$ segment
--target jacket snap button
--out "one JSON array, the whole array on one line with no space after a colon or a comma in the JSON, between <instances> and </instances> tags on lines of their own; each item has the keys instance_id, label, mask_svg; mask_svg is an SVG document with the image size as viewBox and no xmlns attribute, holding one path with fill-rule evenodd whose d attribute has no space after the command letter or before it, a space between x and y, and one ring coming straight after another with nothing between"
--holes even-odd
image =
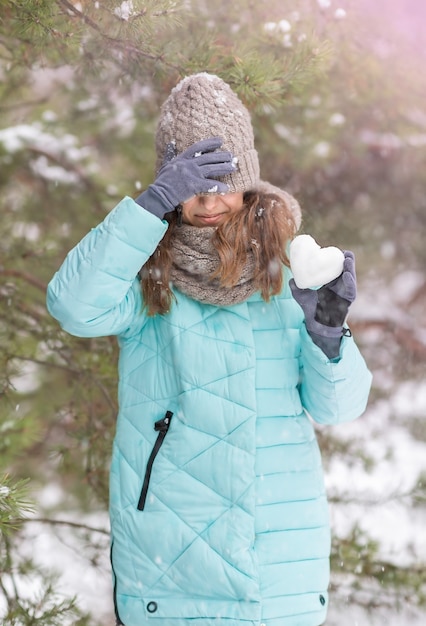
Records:
<instances>
[{"instance_id":1,"label":"jacket snap button","mask_svg":"<svg viewBox=\"0 0 426 626\"><path fill-rule=\"evenodd\" d=\"M157 603L153 601L150 601L147 606L147 611L150 613L154 613L157 611L158 607Z\"/></svg>"},{"instance_id":2,"label":"jacket snap button","mask_svg":"<svg viewBox=\"0 0 426 626\"><path fill-rule=\"evenodd\" d=\"M324 606L326 602L326 601L323 595L320 595L319 598L321 605Z\"/></svg>"}]
</instances>

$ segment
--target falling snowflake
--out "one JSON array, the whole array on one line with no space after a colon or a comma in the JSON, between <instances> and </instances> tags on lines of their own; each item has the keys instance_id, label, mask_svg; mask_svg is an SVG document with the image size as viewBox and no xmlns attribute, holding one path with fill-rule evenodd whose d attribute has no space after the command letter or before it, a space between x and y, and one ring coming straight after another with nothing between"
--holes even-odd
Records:
<instances>
[{"instance_id":1,"label":"falling snowflake","mask_svg":"<svg viewBox=\"0 0 426 626\"><path fill-rule=\"evenodd\" d=\"M335 19L339 19L337 20L343 19L345 18L347 14L345 10L342 8L337 8L334 14Z\"/></svg>"},{"instance_id":2,"label":"falling snowflake","mask_svg":"<svg viewBox=\"0 0 426 626\"><path fill-rule=\"evenodd\" d=\"M345 123L346 119L344 115L340 113L334 113L330 118L328 123L332 126L341 126Z\"/></svg>"}]
</instances>

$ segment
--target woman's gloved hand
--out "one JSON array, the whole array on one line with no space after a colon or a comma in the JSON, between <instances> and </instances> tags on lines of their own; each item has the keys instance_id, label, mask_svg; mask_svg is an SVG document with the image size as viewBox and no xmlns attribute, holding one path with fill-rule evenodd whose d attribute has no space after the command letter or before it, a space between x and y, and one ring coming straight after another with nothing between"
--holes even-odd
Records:
<instances>
[{"instance_id":1,"label":"woman's gloved hand","mask_svg":"<svg viewBox=\"0 0 426 626\"><path fill-rule=\"evenodd\" d=\"M293 296L304 311L306 327L315 344L319 346L329 358L336 358L339 354L341 337L344 333L343 326L350 306L355 299L357 289L356 284L355 261L354 254L350 251L344 251L344 263L342 275L316 290L298 288L292 278L290 282L290 286Z\"/></svg>"},{"instance_id":2,"label":"woman's gloved hand","mask_svg":"<svg viewBox=\"0 0 426 626\"><path fill-rule=\"evenodd\" d=\"M213 137L195 143L183 152L176 156L173 143L167 145L165 160L158 173L156 180L141 194L136 198L136 202L149 212L162 219L166 213L173 211L178 205L201 193L225 193L229 191L228 185L215 179L215 177L221 177L235 171L236 167L233 161L233 154L227 151L217 151L224 141L219 137Z\"/></svg>"}]
</instances>

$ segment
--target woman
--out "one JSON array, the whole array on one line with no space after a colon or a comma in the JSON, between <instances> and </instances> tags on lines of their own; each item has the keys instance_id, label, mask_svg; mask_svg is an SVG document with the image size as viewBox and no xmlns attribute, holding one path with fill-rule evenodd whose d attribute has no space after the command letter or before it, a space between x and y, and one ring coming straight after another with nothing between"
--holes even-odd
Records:
<instances>
[{"instance_id":1,"label":"woman","mask_svg":"<svg viewBox=\"0 0 426 626\"><path fill-rule=\"evenodd\" d=\"M120 347L119 411L110 478L111 547L117 624L169 626L262 626L319 626L325 619L328 601L330 534L320 456L311 420L329 424L355 419L364 411L372 378L351 336L342 327L356 291L353 254L346 252L343 275L316 291L298 289L291 278L286 250L300 223L299 206L289 195L261 181L249 114L229 86L217 77L203 73L185 78L174 88L162 108L156 138L158 169L156 180L135 201L127 197L71 251L48 287L48 309L68 332L83 337L117 334Z\"/></svg>"}]
</instances>

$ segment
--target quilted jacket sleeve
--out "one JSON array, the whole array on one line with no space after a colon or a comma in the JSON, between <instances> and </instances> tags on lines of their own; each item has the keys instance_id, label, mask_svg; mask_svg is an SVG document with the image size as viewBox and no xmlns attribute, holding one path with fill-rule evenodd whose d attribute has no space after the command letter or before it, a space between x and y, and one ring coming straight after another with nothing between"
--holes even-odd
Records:
<instances>
[{"instance_id":1,"label":"quilted jacket sleeve","mask_svg":"<svg viewBox=\"0 0 426 626\"><path fill-rule=\"evenodd\" d=\"M141 267L152 254L166 231L167 224L146 211L130 198L126 197L110 212L103 222L93 229L70 251L61 267L49 283L47 293L47 307L51 315L56 318L64 329L71 334L82 337L90 337L121 334L130 326L135 316L141 313L142 304L139 283L135 278Z\"/></svg>"},{"instance_id":2,"label":"quilted jacket sleeve","mask_svg":"<svg viewBox=\"0 0 426 626\"><path fill-rule=\"evenodd\" d=\"M360 416L365 410L371 385L372 376L352 337L342 337L340 359L330 360L312 341L304 324L301 330L301 378L300 393L303 406L316 422L326 424L334 424L353 420Z\"/></svg>"}]
</instances>

